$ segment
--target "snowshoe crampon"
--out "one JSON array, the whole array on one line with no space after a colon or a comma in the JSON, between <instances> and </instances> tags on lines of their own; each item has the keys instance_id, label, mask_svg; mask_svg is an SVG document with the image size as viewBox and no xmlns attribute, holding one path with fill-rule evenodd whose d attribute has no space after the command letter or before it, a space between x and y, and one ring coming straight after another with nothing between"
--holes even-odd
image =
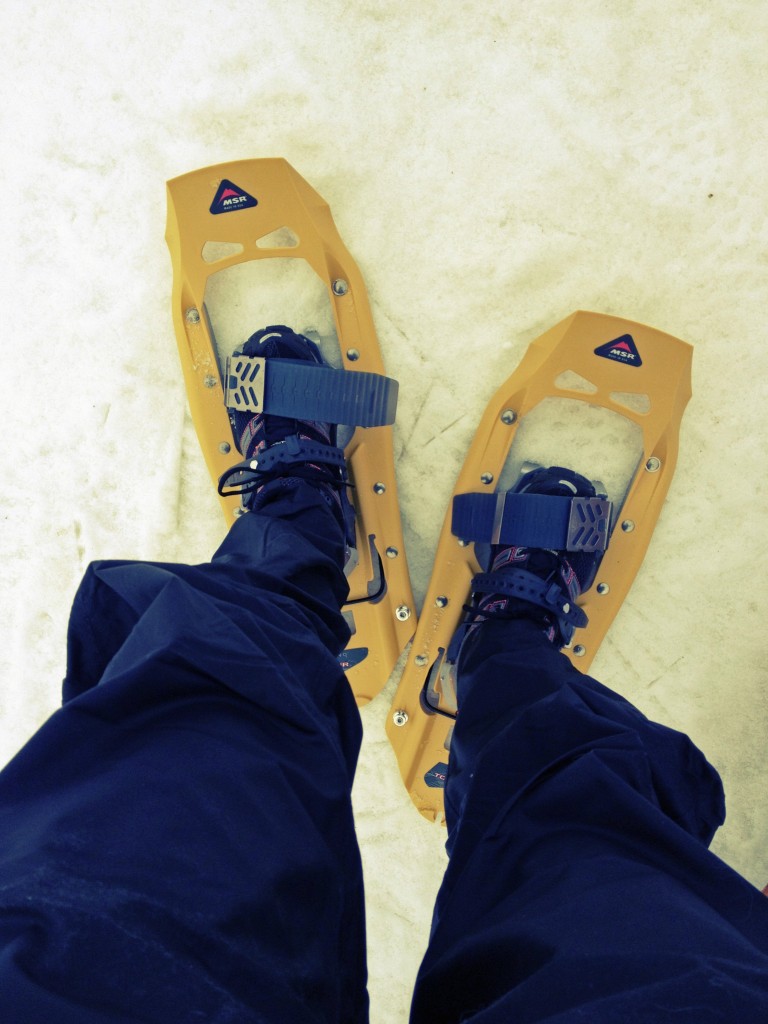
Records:
<instances>
[{"instance_id":1,"label":"snowshoe crampon","mask_svg":"<svg viewBox=\"0 0 768 1024\"><path fill-rule=\"evenodd\" d=\"M589 478L612 502L607 545L593 584L578 601L589 622L577 630L565 652L579 670L586 671L629 589L643 559L674 472L680 422L690 395L691 345L643 325L599 314L578 311L532 343L518 368L490 401L456 483L452 502L442 528L435 565L406 667L386 726L406 787L418 809L429 819L443 819L443 791L456 712L455 678L446 654L470 596L471 578L480 572L491 543L498 542L499 531L514 529L505 513L504 495L524 472L537 465L563 465ZM578 507L551 534L527 545L566 549L566 537L581 526Z\"/></svg>"},{"instance_id":2,"label":"snowshoe crampon","mask_svg":"<svg viewBox=\"0 0 768 1024\"><path fill-rule=\"evenodd\" d=\"M269 365L261 375L266 390L249 396L268 413L270 400L282 403L272 411L301 418L309 407L315 417L340 422L338 442L345 452L356 516L356 557L348 568L350 594L344 612L353 634L349 646L339 659L360 705L369 701L381 690L414 629L413 601L404 549L393 461L392 430L397 384L386 379L362 276L338 234L327 204L283 158L234 162L201 169L168 181L167 240L173 261L173 317L191 412L206 462L214 483L240 459L232 433L227 403L242 400L242 386L230 357L256 329L283 323L316 342L333 373L322 370L292 386L282 367L270 385ZM244 511L239 496L221 498L227 524Z\"/></svg>"}]
</instances>

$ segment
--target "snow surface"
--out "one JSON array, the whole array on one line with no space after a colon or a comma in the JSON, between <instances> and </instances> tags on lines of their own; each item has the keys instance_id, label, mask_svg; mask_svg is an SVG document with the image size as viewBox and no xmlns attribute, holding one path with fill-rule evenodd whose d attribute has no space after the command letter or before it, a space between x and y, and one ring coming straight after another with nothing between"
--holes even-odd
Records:
<instances>
[{"instance_id":1,"label":"snow surface","mask_svg":"<svg viewBox=\"0 0 768 1024\"><path fill-rule=\"evenodd\" d=\"M479 414L534 338L579 307L649 323L694 344L694 398L684 419L678 471L644 567L592 670L655 718L689 732L723 774L730 814L714 845L718 854L758 885L768 881L765 654L766 506L766 46L766 3L543 0L535 4L243 0L33 4L7 0L0 11L2 218L3 397L0 760L6 761L57 705L69 603L87 561L103 557L203 561L221 538L223 522L186 409L170 314L171 271L164 239L166 179L215 162L282 155L323 195L365 276L387 368L402 381L395 454L416 599L423 597L447 497ZM354 796L368 888L370 983L373 1024L404 1021L445 860L442 830L418 816L402 787L383 729L393 685L362 714L367 735Z\"/></svg>"}]
</instances>

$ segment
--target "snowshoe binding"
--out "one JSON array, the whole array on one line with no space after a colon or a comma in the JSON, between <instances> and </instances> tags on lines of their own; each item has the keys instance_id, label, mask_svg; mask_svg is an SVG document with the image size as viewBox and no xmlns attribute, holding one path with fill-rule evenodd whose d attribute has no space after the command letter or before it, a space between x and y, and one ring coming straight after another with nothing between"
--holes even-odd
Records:
<instances>
[{"instance_id":1,"label":"snowshoe binding","mask_svg":"<svg viewBox=\"0 0 768 1024\"><path fill-rule=\"evenodd\" d=\"M238 450L246 458L228 469L219 480L219 495L241 494L245 509L258 510L263 499L266 485L278 479L301 478L316 484L344 532L348 564L355 547L354 510L347 495L347 475L343 451L337 447L337 425L332 423L254 412L254 407L242 393L242 379L246 377L248 390L262 370L262 360L304 361L316 366L326 365L318 348L311 340L297 334L288 327L280 325L259 330L234 354L229 365L237 372L228 378L228 383L233 382L237 392L229 405L232 430Z\"/></svg>"},{"instance_id":2,"label":"snowshoe binding","mask_svg":"<svg viewBox=\"0 0 768 1024\"><path fill-rule=\"evenodd\" d=\"M576 628L587 626L587 616L577 603L580 596L591 586L607 542L612 505L604 494L597 495L591 481L561 466L529 470L509 492L499 494L494 503L501 508L492 545L486 558L478 544L478 557L488 568L474 577L471 584L473 599L445 654L448 665L456 665L464 640L469 638L479 624L489 619L525 618L539 623L550 642L560 648L570 643ZM531 542L543 539L546 531L545 521L573 516L574 508L579 509L575 516L583 525L581 530L564 535L561 530L547 534L552 541L565 540L567 547L563 550L531 546ZM464 535L483 535L482 525L470 525L471 508L461 497L454 501L454 533L458 521ZM474 510L481 513L486 496L478 495L474 497Z\"/></svg>"}]
</instances>

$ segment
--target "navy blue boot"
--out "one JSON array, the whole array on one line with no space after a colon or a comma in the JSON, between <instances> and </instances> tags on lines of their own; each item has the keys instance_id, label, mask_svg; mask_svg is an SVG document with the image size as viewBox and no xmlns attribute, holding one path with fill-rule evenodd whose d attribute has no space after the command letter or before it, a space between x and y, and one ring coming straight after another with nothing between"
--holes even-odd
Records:
<instances>
[{"instance_id":1,"label":"navy blue boot","mask_svg":"<svg viewBox=\"0 0 768 1024\"><path fill-rule=\"evenodd\" d=\"M317 486L344 531L347 549L355 545L354 512L346 493L348 483L343 450L337 447L337 429L335 424L274 415L230 410L233 435L244 460L229 469L219 481L219 494L241 494L245 509L257 510L279 490L292 486L297 479L306 480ZM271 359L303 360L327 366L317 345L288 327L280 325L267 327L254 333L234 354Z\"/></svg>"},{"instance_id":2,"label":"navy blue boot","mask_svg":"<svg viewBox=\"0 0 768 1024\"><path fill-rule=\"evenodd\" d=\"M489 619L528 619L539 624L552 644L559 649L569 643L576 628L586 625L586 615L577 605L578 597L590 588L604 551L563 551L506 544L498 544L490 547L487 559L479 558L486 563L486 571L474 577L472 584L472 603L448 650L448 660L455 664L462 644L476 633L476 627ZM597 495L593 484L586 478L570 470L559 467L535 469L523 475L510 493L526 493L571 498L592 498Z\"/></svg>"}]
</instances>

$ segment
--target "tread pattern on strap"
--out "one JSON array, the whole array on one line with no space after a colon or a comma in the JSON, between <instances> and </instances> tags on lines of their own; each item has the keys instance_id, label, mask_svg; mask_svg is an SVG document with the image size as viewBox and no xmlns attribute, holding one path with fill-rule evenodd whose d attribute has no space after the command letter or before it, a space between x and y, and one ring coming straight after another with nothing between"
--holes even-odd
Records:
<instances>
[{"instance_id":1,"label":"tread pattern on strap","mask_svg":"<svg viewBox=\"0 0 768 1024\"><path fill-rule=\"evenodd\" d=\"M238 355L227 358L225 400L227 407L235 411L265 412L270 414L316 421L367 427L389 425L395 421L399 382L382 375L360 371L340 370L300 360L268 359Z\"/></svg>"},{"instance_id":2,"label":"tread pattern on strap","mask_svg":"<svg viewBox=\"0 0 768 1024\"><path fill-rule=\"evenodd\" d=\"M472 581L472 591L482 593L501 594L512 597L516 597L537 605L557 615L562 625L573 628L582 627L587 624L587 617L583 609L573 603L558 582L548 582L525 570L516 569L502 573L485 573L475 576Z\"/></svg>"},{"instance_id":3,"label":"tread pattern on strap","mask_svg":"<svg viewBox=\"0 0 768 1024\"><path fill-rule=\"evenodd\" d=\"M454 496L452 515L452 533L468 541L496 544L513 544L523 547L573 551L604 551L608 544L612 505L606 498L574 498L527 493L498 492L493 494L468 493Z\"/></svg>"},{"instance_id":4,"label":"tread pattern on strap","mask_svg":"<svg viewBox=\"0 0 768 1024\"><path fill-rule=\"evenodd\" d=\"M343 451L336 447L300 438L295 435L291 435L282 442L278 442L258 454L252 459L248 461L249 468L263 473L268 472L278 465L312 461L339 467L345 467L345 460Z\"/></svg>"}]
</instances>

